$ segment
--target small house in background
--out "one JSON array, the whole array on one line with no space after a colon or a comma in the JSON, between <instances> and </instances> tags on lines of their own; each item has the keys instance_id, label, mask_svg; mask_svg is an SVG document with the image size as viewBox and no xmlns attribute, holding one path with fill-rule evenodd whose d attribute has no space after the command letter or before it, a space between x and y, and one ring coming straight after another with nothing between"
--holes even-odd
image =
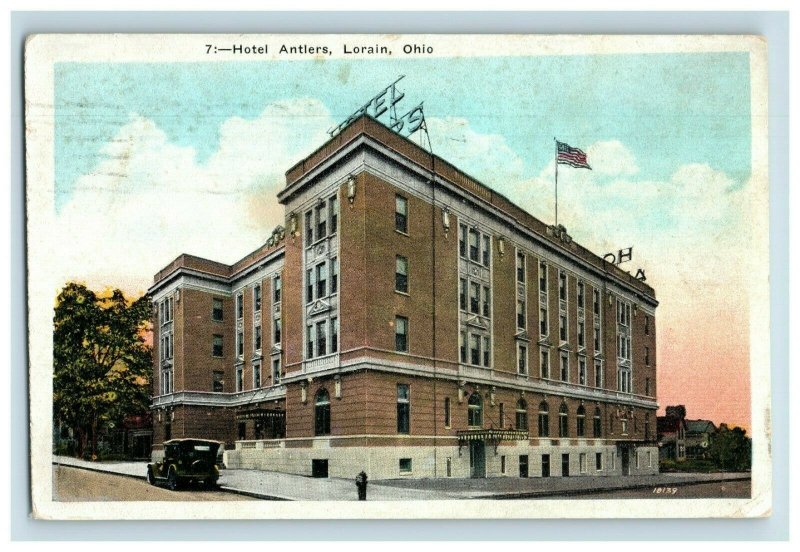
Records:
<instances>
[{"instance_id":1,"label":"small house in background","mask_svg":"<svg viewBox=\"0 0 800 552\"><path fill-rule=\"evenodd\" d=\"M709 420L686 420L687 429L686 434L686 457L690 459L705 459L709 458L709 449L714 436L717 432L717 428L713 422Z\"/></svg>"},{"instance_id":2,"label":"small house in background","mask_svg":"<svg viewBox=\"0 0 800 552\"><path fill-rule=\"evenodd\" d=\"M687 456L686 443L687 432L686 409L684 405L666 406L666 415L657 417L657 435L659 447L659 456L660 460L668 460L681 461L685 460Z\"/></svg>"}]
</instances>

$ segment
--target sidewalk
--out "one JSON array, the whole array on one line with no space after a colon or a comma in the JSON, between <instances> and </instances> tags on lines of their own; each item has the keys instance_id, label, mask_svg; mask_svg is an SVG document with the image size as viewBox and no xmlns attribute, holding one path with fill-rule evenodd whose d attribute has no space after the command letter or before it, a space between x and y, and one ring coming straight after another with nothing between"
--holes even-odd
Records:
<instances>
[{"instance_id":1,"label":"sidewalk","mask_svg":"<svg viewBox=\"0 0 800 552\"><path fill-rule=\"evenodd\" d=\"M688 474L668 473L651 476L636 476L523 478L511 477L480 479L456 479L452 478L391 480L371 481L368 487L368 499L384 501L411 500L497 499L510 498L572 496L619 489L670 487L702 483L751 479L748 473ZM337 478L316 478L266 471L238 469L234 470L221 470L219 485L222 490L268 500L332 501L357 500L355 481ZM53 463L85 469L145 479L147 462L92 462L61 456L53 456Z\"/></svg>"}]
</instances>

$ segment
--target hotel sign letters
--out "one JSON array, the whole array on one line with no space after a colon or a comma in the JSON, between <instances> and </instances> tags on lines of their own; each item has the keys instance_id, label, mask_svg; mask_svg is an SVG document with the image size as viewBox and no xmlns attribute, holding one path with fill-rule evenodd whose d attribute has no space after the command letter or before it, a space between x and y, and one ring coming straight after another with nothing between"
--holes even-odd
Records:
<instances>
[{"instance_id":1,"label":"hotel sign letters","mask_svg":"<svg viewBox=\"0 0 800 552\"><path fill-rule=\"evenodd\" d=\"M362 115L367 115L378 120L387 113L389 117L389 128L406 138L421 128L424 122L423 103L419 104L400 117L397 116L397 104L404 98L405 94L397 89L397 83L405 77L401 75L398 79L382 90L340 124L328 130L328 134L332 137L336 135L344 128Z\"/></svg>"}]
</instances>

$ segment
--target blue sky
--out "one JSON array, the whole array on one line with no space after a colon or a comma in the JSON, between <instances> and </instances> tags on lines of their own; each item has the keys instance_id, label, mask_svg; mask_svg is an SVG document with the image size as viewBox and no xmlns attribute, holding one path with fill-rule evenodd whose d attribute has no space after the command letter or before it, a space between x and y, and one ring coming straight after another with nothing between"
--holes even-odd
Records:
<instances>
[{"instance_id":1,"label":"blue sky","mask_svg":"<svg viewBox=\"0 0 800 552\"><path fill-rule=\"evenodd\" d=\"M667 179L678 165L703 162L739 181L745 181L750 169L749 67L746 53L426 59L354 62L345 60L186 64L58 64L56 70L56 204L59 209L70 196L77 178L91 171L101 158L100 150L129 119L130 113L153 120L173 144L195 148L197 161L202 164L219 146L219 126L230 117L256 118L270 102L297 97L318 98L336 121L343 118L401 73L407 76L400 84L408 107L424 99L426 116L463 118L476 133L501 135L523 163L521 178L537 173L552 156L553 136L581 148L600 140L619 140L641 161L639 177L652 180ZM446 158L448 145L444 142L439 149Z\"/></svg>"}]
</instances>

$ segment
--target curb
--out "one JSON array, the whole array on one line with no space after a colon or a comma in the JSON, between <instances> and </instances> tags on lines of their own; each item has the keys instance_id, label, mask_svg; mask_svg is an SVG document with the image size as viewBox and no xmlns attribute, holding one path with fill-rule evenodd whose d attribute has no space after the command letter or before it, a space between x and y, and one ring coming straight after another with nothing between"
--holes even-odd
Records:
<instances>
[{"instance_id":1,"label":"curb","mask_svg":"<svg viewBox=\"0 0 800 552\"><path fill-rule=\"evenodd\" d=\"M634 490L650 488L661 486L678 487L689 486L701 484L751 480L751 476L745 476L722 479L713 479L701 481L686 481L674 482L667 485L638 484L621 487L611 487L587 489L579 489L559 491L539 491L484 495L472 495L467 498L471 499L482 499L493 500L514 499L535 498L556 497L575 496L595 494L612 491Z\"/></svg>"}]
</instances>

